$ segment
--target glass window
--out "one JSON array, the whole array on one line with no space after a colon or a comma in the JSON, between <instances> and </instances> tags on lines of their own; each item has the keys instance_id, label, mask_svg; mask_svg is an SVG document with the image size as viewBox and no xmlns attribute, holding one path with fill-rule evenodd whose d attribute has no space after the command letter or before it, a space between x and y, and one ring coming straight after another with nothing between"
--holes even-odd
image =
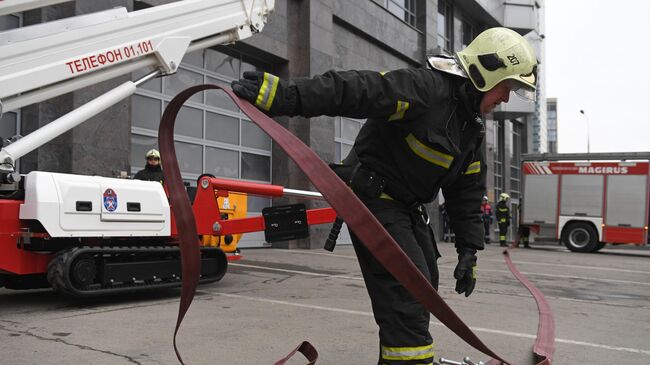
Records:
<instances>
[{"instance_id":1,"label":"glass window","mask_svg":"<svg viewBox=\"0 0 650 365\"><path fill-rule=\"evenodd\" d=\"M4 114L0 120L0 147L2 147L2 140L11 138L17 134L17 124L18 120L17 113L9 112Z\"/></svg>"},{"instance_id":2,"label":"glass window","mask_svg":"<svg viewBox=\"0 0 650 365\"><path fill-rule=\"evenodd\" d=\"M239 109L229 96L228 96L221 90L206 90L206 103L207 105L221 108L234 111L239 111ZM208 77L206 82L210 84L215 84L223 86L230 87L228 83L218 80L214 78Z\"/></svg>"},{"instance_id":3,"label":"glass window","mask_svg":"<svg viewBox=\"0 0 650 365\"><path fill-rule=\"evenodd\" d=\"M212 147L206 147L205 158L206 156L205 167L205 173L209 173L219 177L234 178L239 178L239 153L236 151Z\"/></svg>"},{"instance_id":4,"label":"glass window","mask_svg":"<svg viewBox=\"0 0 650 365\"><path fill-rule=\"evenodd\" d=\"M385 0L384 5L388 11L392 13L410 25L415 27L415 0Z\"/></svg>"},{"instance_id":5,"label":"glass window","mask_svg":"<svg viewBox=\"0 0 650 365\"><path fill-rule=\"evenodd\" d=\"M239 145L239 119L225 115L207 112L206 129L206 139L214 141L227 143L235 145Z\"/></svg>"},{"instance_id":6,"label":"glass window","mask_svg":"<svg viewBox=\"0 0 650 365\"><path fill-rule=\"evenodd\" d=\"M222 53L211 49L207 49L205 53L206 63L206 69L213 72L232 78L239 78L240 72L240 65L241 63L239 58L235 58Z\"/></svg>"},{"instance_id":7,"label":"glass window","mask_svg":"<svg viewBox=\"0 0 650 365\"><path fill-rule=\"evenodd\" d=\"M342 159L348 156L353 146L354 145L342 144L341 147L341 153Z\"/></svg>"},{"instance_id":8,"label":"glass window","mask_svg":"<svg viewBox=\"0 0 650 365\"><path fill-rule=\"evenodd\" d=\"M348 155L361 128L365 122L365 120L340 117L335 118L335 162L338 163Z\"/></svg>"},{"instance_id":9,"label":"glass window","mask_svg":"<svg viewBox=\"0 0 650 365\"><path fill-rule=\"evenodd\" d=\"M341 132L341 138L353 141L355 140L359 132L362 124L358 122L360 121L353 120L346 118L342 118L341 121L340 134Z\"/></svg>"},{"instance_id":10,"label":"glass window","mask_svg":"<svg viewBox=\"0 0 650 365\"><path fill-rule=\"evenodd\" d=\"M181 173L182 172L194 174L201 174L203 169L202 146L200 145L176 141L175 144L176 153ZM164 167L164 160L163 162L163 169Z\"/></svg>"},{"instance_id":11,"label":"glass window","mask_svg":"<svg viewBox=\"0 0 650 365\"><path fill-rule=\"evenodd\" d=\"M242 178L270 182L271 172L270 168L272 140L252 123L246 120L232 101L221 91L211 90L190 99L192 103L181 108L175 129L176 143L176 150L183 179L190 181L203 172L223 177L238 179ZM186 88L206 82L229 86L228 80L239 76L240 70L256 70L255 65L243 62L241 56L237 57L222 55L218 51L210 50L206 53L198 52L187 55L175 75L157 80L156 85L147 83L150 87L138 89L132 99L132 137L131 172L136 173L144 164L144 153L149 149L156 147L156 137L163 106L168 103L171 96ZM210 63L214 68L205 70L201 65ZM146 71L133 72L134 78L146 73Z\"/></svg>"},{"instance_id":12,"label":"glass window","mask_svg":"<svg viewBox=\"0 0 650 365\"><path fill-rule=\"evenodd\" d=\"M12 15L7 15L3 16L0 16L0 31L9 30L9 29L18 28L20 25L20 18L16 16Z\"/></svg>"},{"instance_id":13,"label":"glass window","mask_svg":"<svg viewBox=\"0 0 650 365\"><path fill-rule=\"evenodd\" d=\"M145 156L146 152L153 148L158 149L157 138L153 137L132 134L131 139L131 165L137 167L139 169L145 167Z\"/></svg>"},{"instance_id":14,"label":"glass window","mask_svg":"<svg viewBox=\"0 0 650 365\"><path fill-rule=\"evenodd\" d=\"M162 92L162 78L158 77L150 80L137 87L139 88L153 91L158 93ZM144 76L152 71L146 68L142 69L138 69L132 73L132 80L135 81Z\"/></svg>"},{"instance_id":15,"label":"glass window","mask_svg":"<svg viewBox=\"0 0 650 365\"><path fill-rule=\"evenodd\" d=\"M243 179L257 180L264 181L270 181L270 157L254 154L242 152L241 157L241 167L242 169L241 174Z\"/></svg>"},{"instance_id":16,"label":"glass window","mask_svg":"<svg viewBox=\"0 0 650 365\"><path fill-rule=\"evenodd\" d=\"M452 49L451 39L452 37L452 8L447 2L443 0L438 0L437 27L437 34L438 46L444 51L450 52Z\"/></svg>"},{"instance_id":17,"label":"glass window","mask_svg":"<svg viewBox=\"0 0 650 365\"><path fill-rule=\"evenodd\" d=\"M242 120L242 144L243 146L267 150L271 150L271 140L269 136L264 132L256 125L252 122L246 120Z\"/></svg>"},{"instance_id":18,"label":"glass window","mask_svg":"<svg viewBox=\"0 0 650 365\"><path fill-rule=\"evenodd\" d=\"M463 21L462 30L462 43L461 47L464 48L466 47L473 41L474 37L474 28L472 24L466 21Z\"/></svg>"},{"instance_id":19,"label":"glass window","mask_svg":"<svg viewBox=\"0 0 650 365\"><path fill-rule=\"evenodd\" d=\"M456 15L453 19L453 49L454 51L458 51L462 49L462 20Z\"/></svg>"},{"instance_id":20,"label":"glass window","mask_svg":"<svg viewBox=\"0 0 650 365\"><path fill-rule=\"evenodd\" d=\"M341 118L335 118L335 137L341 137Z\"/></svg>"},{"instance_id":21,"label":"glass window","mask_svg":"<svg viewBox=\"0 0 650 365\"><path fill-rule=\"evenodd\" d=\"M469 45L473 39L473 26L467 21L459 14L454 14L453 35L454 51L459 51L463 49Z\"/></svg>"},{"instance_id":22,"label":"glass window","mask_svg":"<svg viewBox=\"0 0 650 365\"><path fill-rule=\"evenodd\" d=\"M137 127L150 129L156 131L158 130L161 116L161 100L136 94L132 96L132 126Z\"/></svg>"},{"instance_id":23,"label":"glass window","mask_svg":"<svg viewBox=\"0 0 650 365\"><path fill-rule=\"evenodd\" d=\"M203 68L203 50L199 51L196 51L185 55L182 60L183 63L192 65L201 68Z\"/></svg>"},{"instance_id":24,"label":"glass window","mask_svg":"<svg viewBox=\"0 0 650 365\"><path fill-rule=\"evenodd\" d=\"M198 138L203 138L203 114L202 110L195 108L183 106L178 113L174 128L174 134ZM165 108L168 104L166 102Z\"/></svg>"},{"instance_id":25,"label":"glass window","mask_svg":"<svg viewBox=\"0 0 650 365\"><path fill-rule=\"evenodd\" d=\"M263 208L265 208L271 206L271 199L259 196L249 195L248 194L247 201L247 208L249 213L254 212L261 213Z\"/></svg>"},{"instance_id":26,"label":"glass window","mask_svg":"<svg viewBox=\"0 0 650 365\"><path fill-rule=\"evenodd\" d=\"M182 91L192 86L203 84L203 77L201 74L191 71L179 68L175 74L164 78L164 92L166 95L175 96ZM189 100L199 103L203 102L202 92L199 92L191 97Z\"/></svg>"}]
</instances>

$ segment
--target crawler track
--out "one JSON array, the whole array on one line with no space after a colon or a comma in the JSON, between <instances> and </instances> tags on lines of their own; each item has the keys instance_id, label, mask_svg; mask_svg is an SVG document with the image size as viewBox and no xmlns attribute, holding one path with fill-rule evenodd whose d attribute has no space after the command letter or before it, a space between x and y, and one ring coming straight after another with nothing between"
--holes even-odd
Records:
<instances>
[{"instance_id":1,"label":"crawler track","mask_svg":"<svg viewBox=\"0 0 650 365\"><path fill-rule=\"evenodd\" d=\"M123 293L130 293L163 288L177 287L181 285L181 275L180 252L179 248L175 246L121 247L92 247L86 246L66 249L55 256L48 265L47 278L53 289L65 295L76 297L90 297ZM200 283L208 283L218 281L225 275L227 268L227 258L223 251L217 248L201 248L201 276Z\"/></svg>"}]
</instances>

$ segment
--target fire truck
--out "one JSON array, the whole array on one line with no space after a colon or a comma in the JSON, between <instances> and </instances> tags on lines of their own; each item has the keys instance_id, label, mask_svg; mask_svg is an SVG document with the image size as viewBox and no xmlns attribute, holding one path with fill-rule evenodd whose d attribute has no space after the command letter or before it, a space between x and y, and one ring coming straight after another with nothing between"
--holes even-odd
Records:
<instances>
[{"instance_id":1,"label":"fire truck","mask_svg":"<svg viewBox=\"0 0 650 365\"><path fill-rule=\"evenodd\" d=\"M521 225L530 227L534 232L538 232L538 239L548 239L559 240L570 250L576 252L595 252L601 249L607 244L627 244L646 245L648 241L648 230L650 210L650 153L593 153L589 154L554 154L524 155L522 164L523 182L523 195Z\"/></svg>"},{"instance_id":2,"label":"fire truck","mask_svg":"<svg viewBox=\"0 0 650 365\"><path fill-rule=\"evenodd\" d=\"M0 285L10 289L25 289L49 287L69 296L86 297L181 286L181 271L178 234L165 187L157 182L35 171L22 175L15 168L18 159L133 94L138 86L153 78L175 73L185 54L217 45L230 43L247 38L262 30L274 6L274 0L185 0L131 12L118 8L0 32L0 113L10 111L141 69L148 69L149 73L135 81L128 81L22 138L14 140L0 150ZM217 282L226 274L228 260L238 259L235 245L240 233L266 231L269 241L305 237L311 224L331 223L336 216L332 209L269 209L265 217L245 217L245 194L251 193L273 197L292 196L323 199L318 193L287 189L280 186L249 183L202 175L188 197L192 202L201 253L201 283ZM23 11L70 0L26 0L22 1L0 1L0 15ZM293 213L305 219L290 219Z\"/></svg>"}]
</instances>

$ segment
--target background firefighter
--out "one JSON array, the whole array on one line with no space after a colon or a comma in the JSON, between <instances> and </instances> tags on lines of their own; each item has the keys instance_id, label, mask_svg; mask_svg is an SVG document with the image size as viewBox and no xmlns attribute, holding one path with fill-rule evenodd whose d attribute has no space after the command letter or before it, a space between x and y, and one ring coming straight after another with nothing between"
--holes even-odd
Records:
<instances>
[{"instance_id":1,"label":"background firefighter","mask_svg":"<svg viewBox=\"0 0 650 365\"><path fill-rule=\"evenodd\" d=\"M157 181L163 183L164 178L162 170L159 151L155 149L150 149L145 155L146 163L145 168L137 172L133 179L141 180L152 181Z\"/></svg>"},{"instance_id":2,"label":"background firefighter","mask_svg":"<svg viewBox=\"0 0 650 365\"><path fill-rule=\"evenodd\" d=\"M243 79L232 82L234 92L271 116L285 115L310 117L322 115L368 118L356 138L353 150L340 165L332 165L336 172L354 191L434 287L438 287L437 247L423 204L433 201L439 190L443 191L452 229L455 233L458 263L454 271L457 292L469 297L476 283L476 251L483 249L484 234L480 207L485 188L485 167L482 154L484 128L481 116L490 113L499 103L508 102L511 90L534 98L536 70L536 57L530 45L517 32L504 28L492 28L481 33L469 46L454 57L441 55L429 58L427 68L397 70L388 72L360 71L332 71L314 77L285 81L269 73L246 72ZM434 359L433 341L428 329L429 313L374 258L351 231L351 235L379 329L379 364L432 364Z\"/></svg>"},{"instance_id":3,"label":"background firefighter","mask_svg":"<svg viewBox=\"0 0 650 365\"><path fill-rule=\"evenodd\" d=\"M502 193L500 196L500 200L497 204L496 209L496 214L499 230L499 241L501 247L507 246L506 241L508 228L510 225L511 216L510 213L510 209L508 203L510 198L508 194Z\"/></svg>"},{"instance_id":4,"label":"background firefighter","mask_svg":"<svg viewBox=\"0 0 650 365\"><path fill-rule=\"evenodd\" d=\"M487 196L483 196L483 200L481 206L482 219L484 227L484 242L489 245L491 240L490 235L492 220L492 208L490 205L489 200Z\"/></svg>"}]
</instances>

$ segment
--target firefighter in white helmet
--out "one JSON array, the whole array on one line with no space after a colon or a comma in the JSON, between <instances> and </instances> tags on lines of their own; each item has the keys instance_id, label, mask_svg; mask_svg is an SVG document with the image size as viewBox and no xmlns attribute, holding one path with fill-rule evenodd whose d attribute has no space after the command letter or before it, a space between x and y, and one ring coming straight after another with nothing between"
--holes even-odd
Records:
<instances>
[{"instance_id":1,"label":"firefighter in white helmet","mask_svg":"<svg viewBox=\"0 0 650 365\"><path fill-rule=\"evenodd\" d=\"M242 79L231 82L233 91L271 116L285 115L310 117L324 115L367 119L356 139L352 151L340 165L333 166L338 175L351 186L353 190L403 249L423 275L429 279L434 287L438 287L437 251L432 231L422 204L433 201L439 190L443 191L458 254L458 263L454 271L457 292L469 296L476 283L476 252L484 248L484 232L480 207L485 188L486 168L483 158L482 142L484 133L482 117L490 113L498 104L508 102L511 90L529 99L535 98L536 57L531 47L520 34L505 28L492 28L483 32L465 49L452 56L439 55L428 59L428 67L403 69L385 72L369 71L331 71L309 78L285 80L266 72L245 72ZM379 364L433 364L433 340L429 331L429 313L377 262L359 239L351 232L353 242L379 328Z\"/></svg>"},{"instance_id":2,"label":"firefighter in white helmet","mask_svg":"<svg viewBox=\"0 0 650 365\"><path fill-rule=\"evenodd\" d=\"M499 238L500 246L507 246L506 242L507 232L510 225L511 216L510 212L509 203L510 196L506 193L500 193L500 199L496 207L496 216L498 224L499 230Z\"/></svg>"},{"instance_id":3,"label":"firefighter in white helmet","mask_svg":"<svg viewBox=\"0 0 650 365\"><path fill-rule=\"evenodd\" d=\"M483 196L481 207L482 219L484 227L484 240L485 244L490 244L490 233L492 221L492 208L489 202L488 196Z\"/></svg>"},{"instance_id":4,"label":"firefighter in white helmet","mask_svg":"<svg viewBox=\"0 0 650 365\"><path fill-rule=\"evenodd\" d=\"M137 172L133 179L151 181L157 181L163 183L164 178L162 169L161 164L161 160L159 151L155 149L151 149L145 153L145 157L146 163L145 168Z\"/></svg>"}]
</instances>

